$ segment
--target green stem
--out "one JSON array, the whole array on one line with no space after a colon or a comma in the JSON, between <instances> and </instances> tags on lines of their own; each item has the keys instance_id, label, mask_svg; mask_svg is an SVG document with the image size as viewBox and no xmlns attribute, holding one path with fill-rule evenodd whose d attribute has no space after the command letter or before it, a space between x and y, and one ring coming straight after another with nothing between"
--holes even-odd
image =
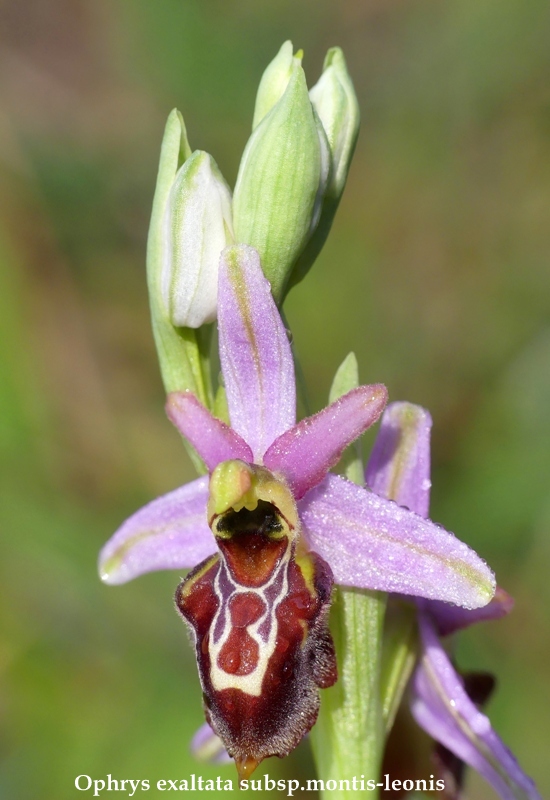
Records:
<instances>
[{"instance_id":1,"label":"green stem","mask_svg":"<svg viewBox=\"0 0 550 800\"><path fill-rule=\"evenodd\" d=\"M330 620L339 669L339 678L336 684L323 692L318 721L311 734L312 747L321 783L318 787L322 798L333 800L358 800L362 798L376 799L378 795L377 783L379 778L385 738L380 689L382 642L386 597L383 593L338 586L335 593ZM337 371L330 394L330 402L359 385L356 357L351 353ZM349 449L345 457L345 473L348 479L360 484L364 482L360 443ZM372 789L368 790L368 781L372 782ZM327 781L336 781L328 786Z\"/></svg>"},{"instance_id":2,"label":"green stem","mask_svg":"<svg viewBox=\"0 0 550 800\"><path fill-rule=\"evenodd\" d=\"M310 734L319 777L324 782L320 787L320 797L335 800L352 800L378 797L378 790L367 791L367 780L378 782L384 743L384 731L379 687L380 673L380 658L385 602L385 594L341 587L336 589L331 618L331 628L335 642L339 671L339 681L332 687L324 691L318 722ZM336 781L337 790L324 789L329 781ZM364 781L364 789L360 784L353 784L353 777Z\"/></svg>"},{"instance_id":3,"label":"green stem","mask_svg":"<svg viewBox=\"0 0 550 800\"><path fill-rule=\"evenodd\" d=\"M417 658L418 652L417 614L415 606L392 598L388 606L385 623L381 673L381 690L382 712L386 737L390 733L402 698Z\"/></svg>"}]
</instances>

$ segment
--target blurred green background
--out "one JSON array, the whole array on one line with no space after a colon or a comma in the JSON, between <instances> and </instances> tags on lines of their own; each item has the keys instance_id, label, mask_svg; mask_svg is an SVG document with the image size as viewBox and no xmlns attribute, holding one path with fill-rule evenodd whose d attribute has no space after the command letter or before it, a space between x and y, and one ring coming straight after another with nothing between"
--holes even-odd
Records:
<instances>
[{"instance_id":1,"label":"blurred green background","mask_svg":"<svg viewBox=\"0 0 550 800\"><path fill-rule=\"evenodd\" d=\"M500 686L488 709L496 728L544 793L550 793L549 725L550 691L550 279L550 6L546 0L275 0L262 3L245 0L4 0L0 5L0 201L0 445L1 449L0 660L0 796L6 800L87 798L73 787L75 776L183 779L193 772L235 778L234 768L200 768L188 754L188 740L202 719L199 687L190 647L171 601L179 574L155 574L118 588L102 587L96 575L96 552L121 521L141 504L189 479L193 473L176 432L167 421L148 317L144 269L145 242L164 120L176 104L185 116L192 146L211 151L231 185L249 132L256 88L264 68L287 37L304 50L309 83L316 82L327 47L342 45L360 98L363 125L351 176L329 241L311 274L289 297L287 310L315 409L325 403L333 372L351 348L358 354L363 382L386 382L392 399L407 399L430 408L434 418L433 516L484 555L518 603L511 618L464 634L458 652L461 666L498 672ZM269 775L313 776L307 744L287 760L263 765ZM493 794L473 775L469 797L480 800Z\"/></svg>"}]
</instances>

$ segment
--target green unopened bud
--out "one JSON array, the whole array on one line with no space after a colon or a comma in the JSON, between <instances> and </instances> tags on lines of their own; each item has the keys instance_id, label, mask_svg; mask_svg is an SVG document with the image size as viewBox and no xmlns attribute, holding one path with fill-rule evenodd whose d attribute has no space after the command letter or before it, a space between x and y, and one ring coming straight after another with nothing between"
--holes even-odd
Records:
<instances>
[{"instance_id":1,"label":"green unopened bud","mask_svg":"<svg viewBox=\"0 0 550 800\"><path fill-rule=\"evenodd\" d=\"M213 158L204 151L195 151L185 162L177 173L169 194L164 216L164 249L161 279L161 292L169 318L173 325L196 328L215 319L217 306L218 265L221 252L232 240L231 197L230 191Z\"/></svg>"},{"instance_id":2,"label":"green unopened bud","mask_svg":"<svg viewBox=\"0 0 550 800\"><path fill-rule=\"evenodd\" d=\"M314 108L314 117L319 141L320 163L320 172L319 183L315 200L313 212L309 230L309 236L313 235L319 223L323 209L326 194L332 180L332 156L329 141L323 125Z\"/></svg>"},{"instance_id":3,"label":"green unopened bud","mask_svg":"<svg viewBox=\"0 0 550 800\"><path fill-rule=\"evenodd\" d=\"M323 73L317 84L310 91L311 101L326 133L330 150L331 170L322 200L318 223L298 259L287 284L287 290L302 280L322 249L329 232L344 189L359 130L360 117L358 103L341 48L334 47L329 50L325 59Z\"/></svg>"},{"instance_id":4,"label":"green unopened bud","mask_svg":"<svg viewBox=\"0 0 550 800\"><path fill-rule=\"evenodd\" d=\"M152 324L162 377L167 392L190 390L209 408L213 401L209 362L209 341L212 326L208 325L195 329L179 324L172 319L167 298L170 293L163 292L163 284L170 283L164 279L167 274L166 264L172 262L166 253L178 251L177 237L167 236L168 207L179 207L175 199L175 186L185 170L184 165L192 156L183 119L175 108L168 117L162 143L158 173L147 246L147 274ZM200 459L192 454L195 463L200 467ZM209 157L202 156L210 166Z\"/></svg>"},{"instance_id":5,"label":"green unopened bud","mask_svg":"<svg viewBox=\"0 0 550 800\"><path fill-rule=\"evenodd\" d=\"M331 151L332 161L332 178L326 193L339 197L344 189L359 130L360 115L358 103L352 82L348 72L343 54L340 48L335 47L329 50L325 59L323 74L317 83L310 91L310 98L326 132Z\"/></svg>"},{"instance_id":6,"label":"green unopened bud","mask_svg":"<svg viewBox=\"0 0 550 800\"><path fill-rule=\"evenodd\" d=\"M309 97L304 73L298 58L293 58L290 79L281 97L257 126L247 144L242 158L234 194L233 216L236 241L251 245L259 252L263 269L270 282L274 297L279 302L282 298L289 273L310 235L322 173L321 150L314 111Z\"/></svg>"},{"instance_id":7,"label":"green unopened bud","mask_svg":"<svg viewBox=\"0 0 550 800\"><path fill-rule=\"evenodd\" d=\"M256 98L252 129L254 130L261 121L280 99L286 89L292 74L294 63L301 64L302 50L293 56L292 41L286 41L282 46L276 56L268 66L264 72L260 82Z\"/></svg>"}]
</instances>

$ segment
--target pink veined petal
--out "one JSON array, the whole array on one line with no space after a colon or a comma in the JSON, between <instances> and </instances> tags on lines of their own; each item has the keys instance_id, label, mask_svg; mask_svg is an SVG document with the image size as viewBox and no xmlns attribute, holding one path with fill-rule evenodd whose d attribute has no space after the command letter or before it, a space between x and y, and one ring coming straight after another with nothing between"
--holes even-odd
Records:
<instances>
[{"instance_id":1,"label":"pink veined petal","mask_svg":"<svg viewBox=\"0 0 550 800\"><path fill-rule=\"evenodd\" d=\"M366 480L371 489L381 496L389 498L424 517L428 517L431 482L430 477L430 437L432 421L428 412L419 406L404 402L390 404L383 414L379 433L376 439L366 471ZM489 604L477 609L466 609L435 600L415 598L419 608L430 614L441 636L482 621L498 619L510 612L513 606L513 600L503 589L497 588L495 595Z\"/></svg>"},{"instance_id":2,"label":"pink veined petal","mask_svg":"<svg viewBox=\"0 0 550 800\"><path fill-rule=\"evenodd\" d=\"M270 285L263 274L257 250L245 245L235 245L225 249L221 254L219 275L218 316L220 357L231 425L250 445L257 463L261 463L261 457L275 438L294 424L296 416L296 403L293 359L287 333L271 294Z\"/></svg>"},{"instance_id":3,"label":"pink veined petal","mask_svg":"<svg viewBox=\"0 0 550 800\"><path fill-rule=\"evenodd\" d=\"M404 402L397 402L389 405L382 416L381 425L365 473L366 484L377 494L390 499L424 517L428 516L431 483L430 478L430 434L432 423L430 414L419 406Z\"/></svg>"},{"instance_id":4,"label":"pink veined petal","mask_svg":"<svg viewBox=\"0 0 550 800\"><path fill-rule=\"evenodd\" d=\"M215 540L207 524L206 515L206 506L208 494L208 477L204 476L151 502L127 519L101 550L99 561L99 570L102 580L109 584L122 584L146 572L164 569L180 569L192 567L217 550Z\"/></svg>"},{"instance_id":5,"label":"pink veined petal","mask_svg":"<svg viewBox=\"0 0 550 800\"><path fill-rule=\"evenodd\" d=\"M423 657L413 678L414 696L411 702L411 711L417 722L431 736L481 774L494 788L503 800L541 800L533 782L521 769L515 758L492 728L489 719L477 709L466 693L462 680L455 670L439 641L436 631L425 615L420 615L420 628L423 645Z\"/></svg>"},{"instance_id":6,"label":"pink veined petal","mask_svg":"<svg viewBox=\"0 0 550 800\"><path fill-rule=\"evenodd\" d=\"M303 420L274 441L265 454L264 463L269 469L283 473L297 499L301 498L309 490L321 482L330 468L337 464L345 448L350 444L378 419L387 401L387 390L382 384L368 386L361 386L349 392L318 413Z\"/></svg>"},{"instance_id":7,"label":"pink veined petal","mask_svg":"<svg viewBox=\"0 0 550 800\"><path fill-rule=\"evenodd\" d=\"M227 752L221 740L208 723L204 723L196 732L191 742L190 749L197 759L201 761L216 764L220 764L231 763L232 759Z\"/></svg>"},{"instance_id":8,"label":"pink veined petal","mask_svg":"<svg viewBox=\"0 0 550 800\"><path fill-rule=\"evenodd\" d=\"M233 459L240 459L247 462L252 462L252 452L244 440L233 430L223 422L212 415L191 392L174 392L169 394L166 406L167 415L180 432L193 446L203 460L209 471L213 470L220 462Z\"/></svg>"},{"instance_id":9,"label":"pink veined petal","mask_svg":"<svg viewBox=\"0 0 550 800\"><path fill-rule=\"evenodd\" d=\"M503 589L497 586L495 596L485 607L469 610L437 601L429 601L417 599L418 608L428 613L440 636L446 636L480 622L497 620L507 615L512 611L514 604L513 598Z\"/></svg>"},{"instance_id":10,"label":"pink veined petal","mask_svg":"<svg viewBox=\"0 0 550 800\"><path fill-rule=\"evenodd\" d=\"M469 548L452 534L431 522L340 477L329 474L321 485L310 491L299 503L299 511L310 547L331 565L337 584L401 593L445 601L469 608L475 608L486 605L494 595L495 583L493 574L484 562Z\"/></svg>"}]
</instances>

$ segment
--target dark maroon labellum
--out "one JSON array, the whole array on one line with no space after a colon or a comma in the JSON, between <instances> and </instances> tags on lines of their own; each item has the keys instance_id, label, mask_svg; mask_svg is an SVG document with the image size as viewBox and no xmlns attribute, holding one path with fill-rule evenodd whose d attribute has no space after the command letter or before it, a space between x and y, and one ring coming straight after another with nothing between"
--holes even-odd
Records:
<instances>
[{"instance_id":1,"label":"dark maroon labellum","mask_svg":"<svg viewBox=\"0 0 550 800\"><path fill-rule=\"evenodd\" d=\"M329 687L336 681L337 671L334 648L327 621L333 581L330 567L315 553L300 553L300 541L272 503L259 500L256 509L230 510L216 518L213 528L221 552L198 565L179 586L176 593L176 605L194 632L197 659L207 719L235 761L241 778L247 777L264 758L275 755L283 757L293 750L316 721L319 707L319 688Z\"/></svg>"}]
</instances>

